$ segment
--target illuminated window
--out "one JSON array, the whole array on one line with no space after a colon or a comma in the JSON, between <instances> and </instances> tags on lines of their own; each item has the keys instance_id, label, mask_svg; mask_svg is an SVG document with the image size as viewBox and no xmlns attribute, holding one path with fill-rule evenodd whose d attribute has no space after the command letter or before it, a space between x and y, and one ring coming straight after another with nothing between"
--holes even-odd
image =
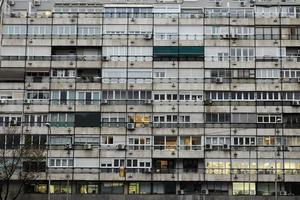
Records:
<instances>
[{"instance_id":1,"label":"illuminated window","mask_svg":"<svg viewBox=\"0 0 300 200\"><path fill-rule=\"evenodd\" d=\"M79 183L78 186L78 192L81 194L97 194L98 192L98 185L94 183Z\"/></svg>"},{"instance_id":2,"label":"illuminated window","mask_svg":"<svg viewBox=\"0 0 300 200\"><path fill-rule=\"evenodd\" d=\"M254 195L256 194L256 190L255 183L250 183L238 182L234 182L232 188L233 186L233 195Z\"/></svg>"}]
</instances>

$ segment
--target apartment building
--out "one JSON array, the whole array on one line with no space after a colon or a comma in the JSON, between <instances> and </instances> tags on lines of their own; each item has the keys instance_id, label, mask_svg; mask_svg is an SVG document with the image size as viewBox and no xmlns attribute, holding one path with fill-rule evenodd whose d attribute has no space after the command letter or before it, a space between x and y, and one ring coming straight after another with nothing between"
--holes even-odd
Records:
<instances>
[{"instance_id":1,"label":"apartment building","mask_svg":"<svg viewBox=\"0 0 300 200\"><path fill-rule=\"evenodd\" d=\"M299 195L300 177L300 0L205 0L89 1L74 1L36 0L30 1L6 0L2 7L0 85L0 124L2 128L13 126L19 128L16 134L6 134L1 128L0 137L0 149L12 149L28 143L39 148L45 148L48 156L41 165L41 176L24 187L24 196L36 194L65 195L106 194L173 194L249 196Z\"/></svg>"}]
</instances>

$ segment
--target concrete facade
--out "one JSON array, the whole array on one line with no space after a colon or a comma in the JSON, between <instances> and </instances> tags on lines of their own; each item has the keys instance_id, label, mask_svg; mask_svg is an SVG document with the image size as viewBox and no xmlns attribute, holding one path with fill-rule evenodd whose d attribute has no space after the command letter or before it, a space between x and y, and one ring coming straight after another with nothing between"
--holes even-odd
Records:
<instances>
[{"instance_id":1,"label":"concrete facade","mask_svg":"<svg viewBox=\"0 0 300 200\"><path fill-rule=\"evenodd\" d=\"M227 198L232 199L273 199L276 192L281 199L297 199L300 176L300 109L300 56L300 1L218 1L148 1L142 2L78 1L17 1L9 0L4 3L1 21L0 104L0 126L1 148L7 150L27 144L46 149L47 158L43 163L44 167L38 179L25 185L23 198L46 198L49 191L54 198L99 198L150 199L154 198L171 199L197 199L205 195L205 199ZM5 134L5 127L18 126L18 131L14 136Z\"/></svg>"}]
</instances>

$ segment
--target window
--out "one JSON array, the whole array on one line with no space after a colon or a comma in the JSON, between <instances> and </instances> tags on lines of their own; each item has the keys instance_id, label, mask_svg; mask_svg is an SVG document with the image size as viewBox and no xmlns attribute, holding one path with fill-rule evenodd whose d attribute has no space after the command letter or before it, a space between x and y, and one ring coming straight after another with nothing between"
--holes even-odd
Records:
<instances>
[{"instance_id":1,"label":"window","mask_svg":"<svg viewBox=\"0 0 300 200\"><path fill-rule=\"evenodd\" d=\"M20 140L21 136L18 134L1 134L0 137L0 149L16 149L20 147Z\"/></svg>"},{"instance_id":2,"label":"window","mask_svg":"<svg viewBox=\"0 0 300 200\"><path fill-rule=\"evenodd\" d=\"M155 165L154 168L155 172L158 173L173 173L175 169L175 161L170 159L156 159L158 160L154 160Z\"/></svg>"},{"instance_id":3,"label":"window","mask_svg":"<svg viewBox=\"0 0 300 200\"><path fill-rule=\"evenodd\" d=\"M209 70L209 72L207 76L209 78L220 78L218 77L227 78L231 78L231 70L221 69L211 69L213 70Z\"/></svg>"},{"instance_id":4,"label":"window","mask_svg":"<svg viewBox=\"0 0 300 200\"><path fill-rule=\"evenodd\" d=\"M209 174L230 174L230 162L226 161L219 160L217 161L212 161L208 160L207 162L206 160L206 173Z\"/></svg>"},{"instance_id":5,"label":"window","mask_svg":"<svg viewBox=\"0 0 300 200\"><path fill-rule=\"evenodd\" d=\"M257 119L257 123L279 123L283 122L281 121L282 117L279 115L267 114L263 115L265 114L258 114Z\"/></svg>"},{"instance_id":6,"label":"window","mask_svg":"<svg viewBox=\"0 0 300 200\"><path fill-rule=\"evenodd\" d=\"M124 192L124 186L122 182L102 182L101 185L101 193L104 194L123 194Z\"/></svg>"},{"instance_id":7,"label":"window","mask_svg":"<svg viewBox=\"0 0 300 200\"><path fill-rule=\"evenodd\" d=\"M26 91L26 98L32 100L48 100L49 98L49 91L44 91L34 90L32 91L28 90L30 91Z\"/></svg>"},{"instance_id":8,"label":"window","mask_svg":"<svg viewBox=\"0 0 300 200\"><path fill-rule=\"evenodd\" d=\"M179 122L184 123L189 123L190 121L190 116L185 115L183 116L179 116L179 120L180 118Z\"/></svg>"},{"instance_id":9,"label":"window","mask_svg":"<svg viewBox=\"0 0 300 200\"><path fill-rule=\"evenodd\" d=\"M59 91L52 91L51 94L51 101L53 105L73 105L76 99L75 98L75 91L72 91L63 90Z\"/></svg>"},{"instance_id":10,"label":"window","mask_svg":"<svg viewBox=\"0 0 300 200\"><path fill-rule=\"evenodd\" d=\"M252 48L231 48L230 50L230 54L231 60L236 61L249 61L254 59L254 49Z\"/></svg>"},{"instance_id":11,"label":"window","mask_svg":"<svg viewBox=\"0 0 300 200\"><path fill-rule=\"evenodd\" d=\"M23 164L23 171L26 172L45 172L46 170L46 162L38 162L24 161Z\"/></svg>"},{"instance_id":12,"label":"window","mask_svg":"<svg viewBox=\"0 0 300 200\"><path fill-rule=\"evenodd\" d=\"M256 39L269 40L273 39L278 40L280 37L280 29L277 27L256 27Z\"/></svg>"},{"instance_id":13,"label":"window","mask_svg":"<svg viewBox=\"0 0 300 200\"><path fill-rule=\"evenodd\" d=\"M51 113L50 122L51 120L51 126L54 127L73 127L74 125L75 117L74 113Z\"/></svg>"},{"instance_id":14,"label":"window","mask_svg":"<svg viewBox=\"0 0 300 200\"><path fill-rule=\"evenodd\" d=\"M180 145L180 149L183 150L201 150L201 137L199 136L180 136L180 142L179 140Z\"/></svg>"},{"instance_id":15,"label":"window","mask_svg":"<svg viewBox=\"0 0 300 200\"><path fill-rule=\"evenodd\" d=\"M21 126L22 121L21 118L22 120L21 116L9 115L0 115L0 126L6 126L4 127L15 126Z\"/></svg>"},{"instance_id":16,"label":"window","mask_svg":"<svg viewBox=\"0 0 300 200\"><path fill-rule=\"evenodd\" d=\"M88 144L99 145L100 141L99 137L95 135L82 135L76 134L74 140L75 145L77 144L81 145Z\"/></svg>"},{"instance_id":17,"label":"window","mask_svg":"<svg viewBox=\"0 0 300 200\"><path fill-rule=\"evenodd\" d=\"M29 25L28 28L28 35L31 36L39 35L39 36L43 35L41 36L50 36L51 34L51 26L41 25Z\"/></svg>"},{"instance_id":18,"label":"window","mask_svg":"<svg viewBox=\"0 0 300 200\"><path fill-rule=\"evenodd\" d=\"M81 92L77 92L77 98L75 99L78 99L80 105L96 105L100 103L100 92L96 91L79 91Z\"/></svg>"},{"instance_id":19,"label":"window","mask_svg":"<svg viewBox=\"0 0 300 200\"><path fill-rule=\"evenodd\" d=\"M210 144L214 146L221 146L225 144L230 145L231 142L230 137L222 136L216 136L212 137L208 136L210 137L207 136L205 139L205 143L208 144Z\"/></svg>"},{"instance_id":20,"label":"window","mask_svg":"<svg viewBox=\"0 0 300 200\"><path fill-rule=\"evenodd\" d=\"M232 78L240 79L255 78L255 70L253 69L234 69L236 70L231 70Z\"/></svg>"},{"instance_id":21,"label":"window","mask_svg":"<svg viewBox=\"0 0 300 200\"><path fill-rule=\"evenodd\" d=\"M24 192L27 193L37 193L46 194L47 192L47 184L45 183L34 183L30 184L26 184L24 187Z\"/></svg>"},{"instance_id":22,"label":"window","mask_svg":"<svg viewBox=\"0 0 300 200\"><path fill-rule=\"evenodd\" d=\"M149 137L139 136L141 137L134 137L128 136L128 146L129 150L150 150L151 144L151 138Z\"/></svg>"},{"instance_id":23,"label":"window","mask_svg":"<svg viewBox=\"0 0 300 200\"><path fill-rule=\"evenodd\" d=\"M52 69L51 74L52 77L63 78L72 78L76 77L76 71L72 69Z\"/></svg>"},{"instance_id":24,"label":"window","mask_svg":"<svg viewBox=\"0 0 300 200\"><path fill-rule=\"evenodd\" d=\"M101 172L106 173L111 173L113 171L113 160L111 159L102 159L101 158L100 163ZM119 169L119 165L120 167L119 162L121 160L118 160L118 164L114 166L115 168L116 166L118 170ZM115 161L114 164L116 164Z\"/></svg>"},{"instance_id":25,"label":"window","mask_svg":"<svg viewBox=\"0 0 300 200\"><path fill-rule=\"evenodd\" d=\"M3 35L25 35L26 33L26 26L24 25L4 25L3 28Z\"/></svg>"},{"instance_id":26,"label":"window","mask_svg":"<svg viewBox=\"0 0 300 200\"><path fill-rule=\"evenodd\" d=\"M266 78L271 79L275 79L280 78L280 70L278 69L256 69L256 78L260 78L264 79Z\"/></svg>"},{"instance_id":27,"label":"window","mask_svg":"<svg viewBox=\"0 0 300 200\"><path fill-rule=\"evenodd\" d=\"M125 113L102 113L101 118L102 126L115 127L125 126L125 124L126 118Z\"/></svg>"},{"instance_id":28,"label":"window","mask_svg":"<svg viewBox=\"0 0 300 200\"><path fill-rule=\"evenodd\" d=\"M48 122L47 119L48 118L47 114L27 114L23 117L25 118L24 121L25 125L32 127L39 127L44 126L44 124Z\"/></svg>"},{"instance_id":29,"label":"window","mask_svg":"<svg viewBox=\"0 0 300 200\"><path fill-rule=\"evenodd\" d=\"M101 144L107 145L111 145L114 144L114 137L112 136L102 136Z\"/></svg>"},{"instance_id":30,"label":"window","mask_svg":"<svg viewBox=\"0 0 300 200\"><path fill-rule=\"evenodd\" d=\"M53 25L52 30L52 34L55 35L62 36L60 35L67 36L71 36L71 35L75 36L77 33L77 27L73 25Z\"/></svg>"},{"instance_id":31,"label":"window","mask_svg":"<svg viewBox=\"0 0 300 200\"><path fill-rule=\"evenodd\" d=\"M154 78L166 78L166 72L164 71L160 71L156 70L154 73Z\"/></svg>"},{"instance_id":32,"label":"window","mask_svg":"<svg viewBox=\"0 0 300 200\"><path fill-rule=\"evenodd\" d=\"M77 189L78 193L83 194L98 194L99 192L98 188L98 184L97 183L89 182L79 182L77 185Z\"/></svg>"},{"instance_id":33,"label":"window","mask_svg":"<svg viewBox=\"0 0 300 200\"><path fill-rule=\"evenodd\" d=\"M150 169L151 167L151 159L127 159L126 166L127 173L128 172L134 172L145 173L146 171L146 169Z\"/></svg>"},{"instance_id":34,"label":"window","mask_svg":"<svg viewBox=\"0 0 300 200\"><path fill-rule=\"evenodd\" d=\"M255 142L255 137L233 137L233 145L238 146L248 146L257 144Z\"/></svg>"},{"instance_id":35,"label":"window","mask_svg":"<svg viewBox=\"0 0 300 200\"><path fill-rule=\"evenodd\" d=\"M151 183L149 182L130 182L128 188L128 194L151 194Z\"/></svg>"},{"instance_id":36,"label":"window","mask_svg":"<svg viewBox=\"0 0 300 200\"><path fill-rule=\"evenodd\" d=\"M71 194L72 192L72 188L69 182L56 182L52 181L50 187L50 193L63 194L67 193Z\"/></svg>"},{"instance_id":37,"label":"window","mask_svg":"<svg viewBox=\"0 0 300 200\"><path fill-rule=\"evenodd\" d=\"M254 195L256 194L256 190L255 183L243 182L233 182L232 184L233 190L233 195Z\"/></svg>"},{"instance_id":38,"label":"window","mask_svg":"<svg viewBox=\"0 0 300 200\"><path fill-rule=\"evenodd\" d=\"M25 146L30 147L38 148L42 148L42 149L46 148L47 136L45 135L27 135L26 133L25 138Z\"/></svg>"},{"instance_id":39,"label":"window","mask_svg":"<svg viewBox=\"0 0 300 200\"><path fill-rule=\"evenodd\" d=\"M157 92L153 94L153 97L154 101L177 101L178 95L174 93L171 93L167 92L169 93L161 92Z\"/></svg>"},{"instance_id":40,"label":"window","mask_svg":"<svg viewBox=\"0 0 300 200\"><path fill-rule=\"evenodd\" d=\"M231 119L230 113L206 113L206 115L205 119L207 123L230 123Z\"/></svg>"},{"instance_id":41,"label":"window","mask_svg":"<svg viewBox=\"0 0 300 200\"><path fill-rule=\"evenodd\" d=\"M66 168L73 167L73 159L67 158L51 158L49 161L49 167L50 167L61 168L59 167Z\"/></svg>"},{"instance_id":42,"label":"window","mask_svg":"<svg viewBox=\"0 0 300 200\"><path fill-rule=\"evenodd\" d=\"M51 135L50 138L50 144L53 145L69 145L67 144L71 145L72 143L72 137L67 135L54 135L56 136Z\"/></svg>"},{"instance_id":43,"label":"window","mask_svg":"<svg viewBox=\"0 0 300 200\"><path fill-rule=\"evenodd\" d=\"M99 127L101 126L100 119L101 121L101 117L100 113L94 112L76 112L75 115L75 127Z\"/></svg>"},{"instance_id":44,"label":"window","mask_svg":"<svg viewBox=\"0 0 300 200\"><path fill-rule=\"evenodd\" d=\"M163 115L165 116L159 115L154 115L153 118L153 122L156 123L177 123L178 121L177 115Z\"/></svg>"},{"instance_id":45,"label":"window","mask_svg":"<svg viewBox=\"0 0 300 200\"><path fill-rule=\"evenodd\" d=\"M79 37L86 36L92 36L96 37L101 35L102 33L101 26L95 26L85 25L82 25L78 26L78 35Z\"/></svg>"},{"instance_id":46,"label":"window","mask_svg":"<svg viewBox=\"0 0 300 200\"><path fill-rule=\"evenodd\" d=\"M154 136L154 149L157 150L176 150L177 142L177 137L175 136Z\"/></svg>"}]
</instances>

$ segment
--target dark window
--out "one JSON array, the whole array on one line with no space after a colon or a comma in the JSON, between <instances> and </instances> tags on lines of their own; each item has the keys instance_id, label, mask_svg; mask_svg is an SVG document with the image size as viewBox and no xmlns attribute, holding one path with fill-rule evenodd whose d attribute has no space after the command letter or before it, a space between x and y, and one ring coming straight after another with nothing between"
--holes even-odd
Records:
<instances>
[{"instance_id":1,"label":"dark window","mask_svg":"<svg viewBox=\"0 0 300 200\"><path fill-rule=\"evenodd\" d=\"M100 113L76 113L75 116L75 127L100 127L100 123L101 117Z\"/></svg>"}]
</instances>

